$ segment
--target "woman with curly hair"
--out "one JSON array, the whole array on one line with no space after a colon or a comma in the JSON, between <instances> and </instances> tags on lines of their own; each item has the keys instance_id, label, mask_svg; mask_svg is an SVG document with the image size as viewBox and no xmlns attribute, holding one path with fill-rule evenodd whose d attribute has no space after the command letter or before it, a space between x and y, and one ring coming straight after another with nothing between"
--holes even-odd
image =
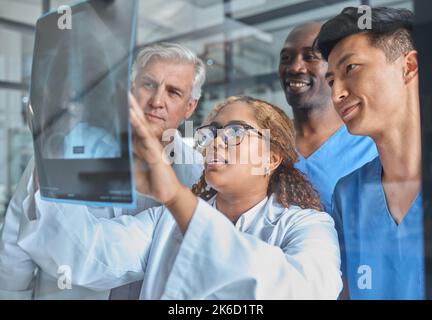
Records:
<instances>
[{"instance_id":1,"label":"woman with curly hair","mask_svg":"<svg viewBox=\"0 0 432 320\"><path fill-rule=\"evenodd\" d=\"M39 195L35 197L38 219L27 222L17 242L23 249L38 247L37 252L29 252L44 270L55 275L60 265L70 266L72 283L98 290L105 290L138 280L143 280L140 299L336 299L342 289L339 248L333 221L328 214L321 212L318 196L304 176L293 167L298 158L294 146L294 129L291 121L282 110L264 101L248 97L231 97L215 107L195 135L196 147L203 152L205 169L201 178L191 190L180 183L166 159L166 155L160 142L148 129L146 120L135 101L131 97L131 121L136 137L133 151L148 164L144 171L134 177L137 191L150 195L164 206L147 210L135 216L122 216L111 220L99 218L80 212L73 216L62 215L61 205L41 201Z\"/></svg>"}]
</instances>

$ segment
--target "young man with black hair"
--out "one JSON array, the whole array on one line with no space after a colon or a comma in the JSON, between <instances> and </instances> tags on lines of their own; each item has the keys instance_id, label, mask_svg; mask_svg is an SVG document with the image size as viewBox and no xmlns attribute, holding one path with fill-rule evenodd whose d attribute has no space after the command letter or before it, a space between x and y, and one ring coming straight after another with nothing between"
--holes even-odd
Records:
<instances>
[{"instance_id":1,"label":"young man with black hair","mask_svg":"<svg viewBox=\"0 0 432 320\"><path fill-rule=\"evenodd\" d=\"M372 29L359 29L358 22L361 15L357 8L349 7L323 25L316 41L317 47L329 64L326 80L332 89L332 99L336 110L352 134L372 137L378 147L378 157L339 181L335 188L332 206L332 213L338 228L342 254L342 270L347 283L346 289L351 299L424 299L423 219L421 183L421 155L418 62L412 36L413 15L409 10L379 7L372 9Z\"/></svg>"}]
</instances>

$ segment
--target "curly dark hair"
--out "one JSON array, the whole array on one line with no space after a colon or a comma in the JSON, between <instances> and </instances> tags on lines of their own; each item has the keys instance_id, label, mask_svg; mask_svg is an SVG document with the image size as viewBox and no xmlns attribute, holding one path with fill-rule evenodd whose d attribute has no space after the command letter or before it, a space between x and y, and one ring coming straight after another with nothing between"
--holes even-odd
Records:
<instances>
[{"instance_id":1,"label":"curly dark hair","mask_svg":"<svg viewBox=\"0 0 432 320\"><path fill-rule=\"evenodd\" d=\"M295 132L293 124L291 120L283 110L265 101L246 96L235 96L227 99L216 106L210 113L203 124L207 124L211 122L223 108L234 103L240 102L248 104L253 110L257 122L261 129L270 129L270 151L282 156L282 160L279 166L271 174L267 191L267 195L275 194L278 201L281 205L287 208L294 204L304 209L308 208L321 210L321 205L318 194L303 174L293 166L299 158L295 149ZM206 200L214 196L217 192L213 189L208 187L203 173L200 179L192 188L194 194Z\"/></svg>"}]
</instances>

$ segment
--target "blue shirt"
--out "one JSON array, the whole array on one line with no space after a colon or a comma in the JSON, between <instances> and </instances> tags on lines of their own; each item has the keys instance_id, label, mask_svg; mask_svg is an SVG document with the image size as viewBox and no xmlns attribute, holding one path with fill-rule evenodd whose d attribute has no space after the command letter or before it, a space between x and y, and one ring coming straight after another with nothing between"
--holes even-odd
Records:
<instances>
[{"instance_id":1,"label":"blue shirt","mask_svg":"<svg viewBox=\"0 0 432 320\"><path fill-rule=\"evenodd\" d=\"M373 159L378 155L376 146L372 139L368 137L351 135L344 124L312 154L307 159L299 154L299 160L294 166L305 175L319 194L324 211L330 212L331 208L331 201L334 188L339 179L354 171Z\"/></svg>"},{"instance_id":2,"label":"blue shirt","mask_svg":"<svg viewBox=\"0 0 432 320\"><path fill-rule=\"evenodd\" d=\"M384 191L381 180L382 172L381 163L378 156L372 161L341 180L335 187L332 215L335 221L340 243L343 275L348 281L348 286L351 299L424 299L424 270L422 194L419 193L399 225L395 222L388 209Z\"/></svg>"}]
</instances>

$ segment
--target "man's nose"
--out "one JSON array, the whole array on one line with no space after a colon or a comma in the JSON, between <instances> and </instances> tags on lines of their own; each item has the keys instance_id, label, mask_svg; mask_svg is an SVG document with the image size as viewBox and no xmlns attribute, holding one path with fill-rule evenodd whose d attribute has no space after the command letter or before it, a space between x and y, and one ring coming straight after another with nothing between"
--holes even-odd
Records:
<instances>
[{"instance_id":1,"label":"man's nose","mask_svg":"<svg viewBox=\"0 0 432 320\"><path fill-rule=\"evenodd\" d=\"M306 69L305 62L302 57L301 55L296 55L298 56L294 57L292 61L288 65L288 72L291 73L295 74L302 73L306 73L307 70Z\"/></svg>"},{"instance_id":2,"label":"man's nose","mask_svg":"<svg viewBox=\"0 0 432 320\"><path fill-rule=\"evenodd\" d=\"M225 148L225 143L221 133L219 131L216 137L215 137L213 141L212 146L215 152L217 152L217 150L224 150Z\"/></svg>"},{"instance_id":3,"label":"man's nose","mask_svg":"<svg viewBox=\"0 0 432 320\"><path fill-rule=\"evenodd\" d=\"M335 106L336 106L342 102L347 98L349 94L343 82L334 80L333 82L332 89L332 100Z\"/></svg>"},{"instance_id":4,"label":"man's nose","mask_svg":"<svg viewBox=\"0 0 432 320\"><path fill-rule=\"evenodd\" d=\"M150 106L154 108L163 108L165 104L165 97L163 89L160 87L159 87L153 91L149 101Z\"/></svg>"}]
</instances>

